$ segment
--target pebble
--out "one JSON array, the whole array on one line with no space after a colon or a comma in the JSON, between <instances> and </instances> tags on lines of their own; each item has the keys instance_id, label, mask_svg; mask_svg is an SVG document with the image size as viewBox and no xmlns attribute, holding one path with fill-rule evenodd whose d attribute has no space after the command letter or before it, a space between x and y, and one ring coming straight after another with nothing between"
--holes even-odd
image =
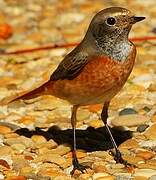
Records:
<instances>
[{"instance_id":1,"label":"pebble","mask_svg":"<svg viewBox=\"0 0 156 180\"><path fill-rule=\"evenodd\" d=\"M119 116L133 114L137 114L137 111L135 109L131 108L126 108L124 109L119 112Z\"/></svg>"},{"instance_id":2,"label":"pebble","mask_svg":"<svg viewBox=\"0 0 156 180\"><path fill-rule=\"evenodd\" d=\"M81 121L87 119L88 119L91 114L87 109L80 109L77 113L77 118L78 116L77 121Z\"/></svg>"},{"instance_id":3,"label":"pebble","mask_svg":"<svg viewBox=\"0 0 156 180\"><path fill-rule=\"evenodd\" d=\"M86 174L80 174L80 175L78 179L79 180L92 180L92 175L88 174L84 173Z\"/></svg>"},{"instance_id":4,"label":"pebble","mask_svg":"<svg viewBox=\"0 0 156 180\"><path fill-rule=\"evenodd\" d=\"M136 176L132 179L135 180L148 180L148 178L143 176Z\"/></svg>"},{"instance_id":5,"label":"pebble","mask_svg":"<svg viewBox=\"0 0 156 180\"><path fill-rule=\"evenodd\" d=\"M17 151L17 152L21 153L27 148L22 144L15 144L11 145L11 148Z\"/></svg>"},{"instance_id":6,"label":"pebble","mask_svg":"<svg viewBox=\"0 0 156 180\"><path fill-rule=\"evenodd\" d=\"M34 143L37 144L42 144L47 142L46 138L40 135L33 135L31 138Z\"/></svg>"},{"instance_id":7,"label":"pebble","mask_svg":"<svg viewBox=\"0 0 156 180\"><path fill-rule=\"evenodd\" d=\"M11 154L12 150L13 149L9 146L5 145L4 146L0 146L0 157L3 156L7 156L5 155Z\"/></svg>"},{"instance_id":8,"label":"pebble","mask_svg":"<svg viewBox=\"0 0 156 180\"><path fill-rule=\"evenodd\" d=\"M4 143L7 145L19 144L23 144L25 146L27 147L25 148L30 147L34 146L33 145L32 140L29 138L22 136L21 136L14 138L10 138L4 139Z\"/></svg>"},{"instance_id":9,"label":"pebble","mask_svg":"<svg viewBox=\"0 0 156 180\"><path fill-rule=\"evenodd\" d=\"M107 173L96 173L93 175L93 179L96 180L103 180L101 179L106 180L115 180L115 177L113 176L111 176Z\"/></svg>"},{"instance_id":10,"label":"pebble","mask_svg":"<svg viewBox=\"0 0 156 180\"><path fill-rule=\"evenodd\" d=\"M44 176L48 176L52 177L61 176L63 175L64 177L65 173L64 172L56 170L56 169L49 167L45 168L43 168L39 170L38 174Z\"/></svg>"},{"instance_id":11,"label":"pebble","mask_svg":"<svg viewBox=\"0 0 156 180\"><path fill-rule=\"evenodd\" d=\"M12 158L13 163L12 166L15 171L19 171L24 167L28 167L29 166L29 162L26 160L25 159L23 155L18 154L18 157L17 155L13 155Z\"/></svg>"},{"instance_id":12,"label":"pebble","mask_svg":"<svg viewBox=\"0 0 156 180\"><path fill-rule=\"evenodd\" d=\"M87 153L79 150L76 151L77 156L78 160L80 158L83 158L87 156ZM65 157L70 158L72 158L72 152L70 152L66 154Z\"/></svg>"},{"instance_id":13,"label":"pebble","mask_svg":"<svg viewBox=\"0 0 156 180\"><path fill-rule=\"evenodd\" d=\"M151 180L155 180L156 178L156 174L154 175L153 175L148 179Z\"/></svg>"},{"instance_id":14,"label":"pebble","mask_svg":"<svg viewBox=\"0 0 156 180\"><path fill-rule=\"evenodd\" d=\"M11 176L13 177L9 177L4 180L26 180L27 178L23 176Z\"/></svg>"},{"instance_id":15,"label":"pebble","mask_svg":"<svg viewBox=\"0 0 156 180\"><path fill-rule=\"evenodd\" d=\"M102 120L91 120L88 125L95 128L103 127L104 125Z\"/></svg>"},{"instance_id":16,"label":"pebble","mask_svg":"<svg viewBox=\"0 0 156 180\"><path fill-rule=\"evenodd\" d=\"M143 125L139 125L137 128L137 132L141 132L140 133L145 131L145 130L150 126L145 124Z\"/></svg>"},{"instance_id":17,"label":"pebble","mask_svg":"<svg viewBox=\"0 0 156 180\"><path fill-rule=\"evenodd\" d=\"M105 163L102 161L97 161L99 162L94 162L93 166L93 170L97 173L100 173L107 172L107 169Z\"/></svg>"},{"instance_id":18,"label":"pebble","mask_svg":"<svg viewBox=\"0 0 156 180\"><path fill-rule=\"evenodd\" d=\"M144 160L148 160L154 157L156 155L152 152L148 151L141 151L137 153L136 156L139 157L143 158Z\"/></svg>"},{"instance_id":19,"label":"pebble","mask_svg":"<svg viewBox=\"0 0 156 180\"><path fill-rule=\"evenodd\" d=\"M149 85L148 89L150 92L155 92L156 90L156 84L155 83L153 84L154 83L150 84L150 87Z\"/></svg>"},{"instance_id":20,"label":"pebble","mask_svg":"<svg viewBox=\"0 0 156 180\"><path fill-rule=\"evenodd\" d=\"M66 163L66 162L65 158L61 156L58 154L54 154L50 153L52 154L44 154L39 156L35 158L34 158L33 162L35 163L42 162L50 162L55 163L61 166L61 165Z\"/></svg>"},{"instance_id":21,"label":"pebble","mask_svg":"<svg viewBox=\"0 0 156 180\"><path fill-rule=\"evenodd\" d=\"M29 166L27 166L22 168L21 168L20 173L21 174L19 175L28 176L33 172L33 168Z\"/></svg>"},{"instance_id":22,"label":"pebble","mask_svg":"<svg viewBox=\"0 0 156 180\"><path fill-rule=\"evenodd\" d=\"M24 123L22 124L28 125L35 122L35 118L32 116L26 116L22 117L20 120L19 118L19 123Z\"/></svg>"},{"instance_id":23,"label":"pebble","mask_svg":"<svg viewBox=\"0 0 156 180\"><path fill-rule=\"evenodd\" d=\"M10 131L12 131L9 127L0 125L0 134L8 134L12 132Z\"/></svg>"},{"instance_id":24,"label":"pebble","mask_svg":"<svg viewBox=\"0 0 156 180\"><path fill-rule=\"evenodd\" d=\"M156 170L148 169L137 169L134 175L135 176L141 176L149 178L150 177L154 175L156 175Z\"/></svg>"},{"instance_id":25,"label":"pebble","mask_svg":"<svg viewBox=\"0 0 156 180\"><path fill-rule=\"evenodd\" d=\"M92 152L90 155L90 156L102 158L106 160L107 161L113 160L113 158L108 152L104 151L94 151L96 152Z\"/></svg>"},{"instance_id":26,"label":"pebble","mask_svg":"<svg viewBox=\"0 0 156 180\"><path fill-rule=\"evenodd\" d=\"M156 123L156 114L154 114L151 119L152 122L155 123Z\"/></svg>"},{"instance_id":27,"label":"pebble","mask_svg":"<svg viewBox=\"0 0 156 180\"><path fill-rule=\"evenodd\" d=\"M129 163L133 165L136 165L141 162L144 162L144 159L142 157L138 157L130 155L123 155L123 159L127 161Z\"/></svg>"},{"instance_id":28,"label":"pebble","mask_svg":"<svg viewBox=\"0 0 156 180\"><path fill-rule=\"evenodd\" d=\"M151 140L155 140L156 138L156 123L154 124L147 129L147 131L145 131L144 135L145 135L147 139Z\"/></svg>"},{"instance_id":29,"label":"pebble","mask_svg":"<svg viewBox=\"0 0 156 180\"><path fill-rule=\"evenodd\" d=\"M149 117L137 114L133 114L129 115L126 115L117 117L111 120L111 124L114 126L126 126L131 127L147 123L149 121Z\"/></svg>"},{"instance_id":30,"label":"pebble","mask_svg":"<svg viewBox=\"0 0 156 180\"><path fill-rule=\"evenodd\" d=\"M156 140L145 140L143 141L142 141L139 143L140 147L147 149L149 149L155 151L156 147Z\"/></svg>"},{"instance_id":31,"label":"pebble","mask_svg":"<svg viewBox=\"0 0 156 180\"><path fill-rule=\"evenodd\" d=\"M52 153L61 155L61 156L66 154L71 151L71 148L67 146L63 145L59 145L56 149L52 149L51 152Z\"/></svg>"},{"instance_id":32,"label":"pebble","mask_svg":"<svg viewBox=\"0 0 156 180\"><path fill-rule=\"evenodd\" d=\"M0 165L7 168L8 169L10 169L10 167L7 161L6 161L2 159L0 159Z\"/></svg>"},{"instance_id":33,"label":"pebble","mask_svg":"<svg viewBox=\"0 0 156 180\"><path fill-rule=\"evenodd\" d=\"M65 176L61 175L63 176L58 176L53 178L53 180L74 180L74 178L66 176Z\"/></svg>"},{"instance_id":34,"label":"pebble","mask_svg":"<svg viewBox=\"0 0 156 180\"><path fill-rule=\"evenodd\" d=\"M127 149L138 148L139 147L139 143L134 139L129 139L127 140L120 145L119 148L123 149Z\"/></svg>"}]
</instances>

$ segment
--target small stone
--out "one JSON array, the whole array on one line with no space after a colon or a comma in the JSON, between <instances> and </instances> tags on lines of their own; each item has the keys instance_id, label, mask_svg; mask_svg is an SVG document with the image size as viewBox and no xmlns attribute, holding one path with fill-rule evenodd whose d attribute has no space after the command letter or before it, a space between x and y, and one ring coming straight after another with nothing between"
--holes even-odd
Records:
<instances>
[{"instance_id":1,"label":"small stone","mask_svg":"<svg viewBox=\"0 0 156 180\"><path fill-rule=\"evenodd\" d=\"M126 126L131 127L146 123L147 122L149 121L149 117L137 114L133 114L129 115L126 115L117 117L113 119L112 118L111 124L114 126Z\"/></svg>"},{"instance_id":2,"label":"small stone","mask_svg":"<svg viewBox=\"0 0 156 180\"><path fill-rule=\"evenodd\" d=\"M0 156L5 156L9 154L11 154L12 150L10 146L3 145L5 146L0 146Z\"/></svg>"},{"instance_id":3,"label":"small stone","mask_svg":"<svg viewBox=\"0 0 156 180\"><path fill-rule=\"evenodd\" d=\"M155 164L151 163L150 164L150 159L149 161L145 163L144 161L144 163L142 162L138 163L137 166L139 169L151 169L156 170L156 164L154 163Z\"/></svg>"},{"instance_id":4,"label":"small stone","mask_svg":"<svg viewBox=\"0 0 156 180\"><path fill-rule=\"evenodd\" d=\"M37 144L42 144L47 142L47 140L45 139L46 138L40 135L33 135L31 138L34 143Z\"/></svg>"},{"instance_id":5,"label":"small stone","mask_svg":"<svg viewBox=\"0 0 156 180\"><path fill-rule=\"evenodd\" d=\"M6 161L2 159L0 159L0 165L6 167L8 169L10 169L10 167L7 161Z\"/></svg>"},{"instance_id":6,"label":"small stone","mask_svg":"<svg viewBox=\"0 0 156 180\"><path fill-rule=\"evenodd\" d=\"M4 139L4 143L8 145L18 144L22 144L27 147L32 147L32 143L33 144L31 139L23 136L20 136L16 138L12 138Z\"/></svg>"},{"instance_id":7,"label":"small stone","mask_svg":"<svg viewBox=\"0 0 156 180\"><path fill-rule=\"evenodd\" d=\"M27 160L31 160L35 159L31 156L27 155L23 157Z\"/></svg>"},{"instance_id":8,"label":"small stone","mask_svg":"<svg viewBox=\"0 0 156 180\"><path fill-rule=\"evenodd\" d=\"M144 160L148 160L154 157L155 155L155 154L149 151L141 151L137 153L136 156L139 157L143 158Z\"/></svg>"},{"instance_id":9,"label":"small stone","mask_svg":"<svg viewBox=\"0 0 156 180\"><path fill-rule=\"evenodd\" d=\"M28 125L35 122L35 118L32 116L26 116L22 117L19 121L19 123L24 123L22 124Z\"/></svg>"},{"instance_id":10,"label":"small stone","mask_svg":"<svg viewBox=\"0 0 156 180\"><path fill-rule=\"evenodd\" d=\"M137 128L137 132L141 132L140 133L145 131L145 130L150 126L145 124L143 125L139 125Z\"/></svg>"},{"instance_id":11,"label":"small stone","mask_svg":"<svg viewBox=\"0 0 156 180\"><path fill-rule=\"evenodd\" d=\"M142 148L151 150L155 151L156 149L156 140L147 140L149 141L145 140L139 143L140 147L142 147Z\"/></svg>"},{"instance_id":12,"label":"small stone","mask_svg":"<svg viewBox=\"0 0 156 180\"><path fill-rule=\"evenodd\" d=\"M112 164L111 167L113 169L121 169L125 167L123 164L119 164L115 163L117 164Z\"/></svg>"},{"instance_id":13,"label":"small stone","mask_svg":"<svg viewBox=\"0 0 156 180\"><path fill-rule=\"evenodd\" d=\"M65 176L61 175L63 176L58 176L53 178L53 180L74 180L74 179L70 177L63 175Z\"/></svg>"},{"instance_id":14,"label":"small stone","mask_svg":"<svg viewBox=\"0 0 156 180\"><path fill-rule=\"evenodd\" d=\"M33 170L32 167L28 166L21 168L20 173L20 175L27 176L32 173Z\"/></svg>"},{"instance_id":15,"label":"small stone","mask_svg":"<svg viewBox=\"0 0 156 180\"><path fill-rule=\"evenodd\" d=\"M92 120L89 122L89 126L96 128L103 127L104 125L102 120Z\"/></svg>"},{"instance_id":16,"label":"small stone","mask_svg":"<svg viewBox=\"0 0 156 180\"><path fill-rule=\"evenodd\" d=\"M143 176L136 176L132 179L135 180L148 180L148 178Z\"/></svg>"},{"instance_id":17,"label":"small stone","mask_svg":"<svg viewBox=\"0 0 156 180\"><path fill-rule=\"evenodd\" d=\"M88 156L87 155L87 153L79 150L77 150L76 153L78 159L81 158ZM72 158L72 152L69 152L69 153L65 155L65 157L70 158Z\"/></svg>"},{"instance_id":18,"label":"small stone","mask_svg":"<svg viewBox=\"0 0 156 180\"><path fill-rule=\"evenodd\" d=\"M154 175L156 175L156 170L148 169L137 169L134 175L135 176L142 176L148 178Z\"/></svg>"},{"instance_id":19,"label":"small stone","mask_svg":"<svg viewBox=\"0 0 156 180\"><path fill-rule=\"evenodd\" d=\"M132 174L131 173L121 172L117 173L119 172L116 172L116 180L131 180L132 178Z\"/></svg>"},{"instance_id":20,"label":"small stone","mask_svg":"<svg viewBox=\"0 0 156 180\"><path fill-rule=\"evenodd\" d=\"M156 180L156 175L152 175L149 179L150 180Z\"/></svg>"},{"instance_id":21,"label":"small stone","mask_svg":"<svg viewBox=\"0 0 156 180\"><path fill-rule=\"evenodd\" d=\"M156 121L156 114L154 114L151 119L151 120L154 124Z\"/></svg>"},{"instance_id":22,"label":"small stone","mask_svg":"<svg viewBox=\"0 0 156 180\"><path fill-rule=\"evenodd\" d=\"M93 170L97 173L100 173L107 172L107 169L103 161L99 162L94 162L93 166Z\"/></svg>"},{"instance_id":23,"label":"small stone","mask_svg":"<svg viewBox=\"0 0 156 180\"><path fill-rule=\"evenodd\" d=\"M149 92L155 92L156 90L156 84L154 83L152 83L148 88Z\"/></svg>"},{"instance_id":24,"label":"small stone","mask_svg":"<svg viewBox=\"0 0 156 180\"><path fill-rule=\"evenodd\" d=\"M26 180L26 177L22 176L11 176L13 177L9 177L4 180Z\"/></svg>"},{"instance_id":25,"label":"small stone","mask_svg":"<svg viewBox=\"0 0 156 180\"><path fill-rule=\"evenodd\" d=\"M23 155L19 155L19 153L17 157L17 155L13 155L12 158L13 163L12 166L15 171L19 171L20 170L24 167L30 166L29 165L29 164L27 160L25 160Z\"/></svg>"},{"instance_id":26,"label":"small stone","mask_svg":"<svg viewBox=\"0 0 156 180\"><path fill-rule=\"evenodd\" d=\"M16 133L12 133L14 132L7 134L4 135L5 138L16 138L20 136Z\"/></svg>"},{"instance_id":27,"label":"small stone","mask_svg":"<svg viewBox=\"0 0 156 180\"><path fill-rule=\"evenodd\" d=\"M78 116L77 121L81 121L87 119L88 119L91 114L87 109L80 109L77 113L77 118Z\"/></svg>"},{"instance_id":28,"label":"small stone","mask_svg":"<svg viewBox=\"0 0 156 180\"><path fill-rule=\"evenodd\" d=\"M8 127L1 125L0 126L0 134L7 134L11 133L12 130Z\"/></svg>"},{"instance_id":29,"label":"small stone","mask_svg":"<svg viewBox=\"0 0 156 180\"><path fill-rule=\"evenodd\" d=\"M21 153L27 148L22 144L15 144L11 145L11 148L19 152L20 153Z\"/></svg>"},{"instance_id":30,"label":"small stone","mask_svg":"<svg viewBox=\"0 0 156 180\"><path fill-rule=\"evenodd\" d=\"M43 168L39 170L38 174L44 176L56 177L59 176L63 176L66 174L63 172L50 167L46 167L48 168Z\"/></svg>"},{"instance_id":31,"label":"small stone","mask_svg":"<svg viewBox=\"0 0 156 180\"><path fill-rule=\"evenodd\" d=\"M92 179L92 177L90 174L82 174L79 176L79 180L90 180ZM90 178L91 178L91 179L90 179Z\"/></svg>"},{"instance_id":32,"label":"small stone","mask_svg":"<svg viewBox=\"0 0 156 180\"><path fill-rule=\"evenodd\" d=\"M124 109L119 112L119 116L133 114L137 114L138 112L132 108L126 108Z\"/></svg>"},{"instance_id":33,"label":"small stone","mask_svg":"<svg viewBox=\"0 0 156 180\"><path fill-rule=\"evenodd\" d=\"M106 160L107 161L113 160L113 158L108 152L104 151L96 151L92 153L91 152L90 156L102 158Z\"/></svg>"},{"instance_id":34,"label":"small stone","mask_svg":"<svg viewBox=\"0 0 156 180\"><path fill-rule=\"evenodd\" d=\"M103 180L101 179L106 180L114 180L116 179L112 176L111 176L107 173L96 173L93 175L93 179L96 180Z\"/></svg>"},{"instance_id":35,"label":"small stone","mask_svg":"<svg viewBox=\"0 0 156 180\"><path fill-rule=\"evenodd\" d=\"M144 134L146 137L147 138L150 140L155 140L156 138L156 123L154 124L150 127L147 129L147 132L146 130Z\"/></svg>"},{"instance_id":36,"label":"small stone","mask_svg":"<svg viewBox=\"0 0 156 180\"><path fill-rule=\"evenodd\" d=\"M48 154L44 154L39 156L33 159L35 160L31 161L35 163L40 162L50 162L55 163L61 166L61 165L66 163L66 162L65 158L57 154L54 154L50 153Z\"/></svg>"},{"instance_id":37,"label":"small stone","mask_svg":"<svg viewBox=\"0 0 156 180\"><path fill-rule=\"evenodd\" d=\"M129 163L133 165L135 165L141 162L144 162L144 159L141 157L137 157L130 155L123 155L123 159L127 161Z\"/></svg>"},{"instance_id":38,"label":"small stone","mask_svg":"<svg viewBox=\"0 0 156 180\"><path fill-rule=\"evenodd\" d=\"M139 146L138 142L134 139L129 139L127 140L120 145L119 148L123 149L122 148L124 149L125 147L127 149L138 148Z\"/></svg>"},{"instance_id":39,"label":"small stone","mask_svg":"<svg viewBox=\"0 0 156 180\"><path fill-rule=\"evenodd\" d=\"M63 145L59 145L56 149L52 149L51 152L52 153L61 155L61 156L66 154L71 151L71 148L67 146Z\"/></svg>"}]
</instances>

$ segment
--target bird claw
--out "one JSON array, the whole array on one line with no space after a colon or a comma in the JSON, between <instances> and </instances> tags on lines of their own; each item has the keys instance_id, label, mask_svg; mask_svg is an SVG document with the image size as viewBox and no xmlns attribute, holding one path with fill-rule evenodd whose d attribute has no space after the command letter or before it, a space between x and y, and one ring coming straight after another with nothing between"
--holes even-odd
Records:
<instances>
[{"instance_id":1,"label":"bird claw","mask_svg":"<svg viewBox=\"0 0 156 180\"><path fill-rule=\"evenodd\" d=\"M110 154L114 156L114 159L116 162L117 163L123 164L126 168L134 168L138 167L134 165L130 163L129 163L125 160L123 159L121 154L120 151L118 151L115 153L111 151L110 150Z\"/></svg>"},{"instance_id":2,"label":"bird claw","mask_svg":"<svg viewBox=\"0 0 156 180\"><path fill-rule=\"evenodd\" d=\"M73 175L76 169L77 170L78 170L82 173L86 173L88 168L91 169L91 167L88 167L90 166L80 164L76 158L73 162L73 170L71 171L71 175Z\"/></svg>"}]
</instances>

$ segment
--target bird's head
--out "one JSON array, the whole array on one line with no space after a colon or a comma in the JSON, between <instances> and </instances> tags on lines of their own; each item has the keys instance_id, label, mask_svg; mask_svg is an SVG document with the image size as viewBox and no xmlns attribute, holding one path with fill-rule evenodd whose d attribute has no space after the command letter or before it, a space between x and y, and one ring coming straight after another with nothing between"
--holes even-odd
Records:
<instances>
[{"instance_id":1,"label":"bird's head","mask_svg":"<svg viewBox=\"0 0 156 180\"><path fill-rule=\"evenodd\" d=\"M113 37L118 36L124 34L128 36L128 34L133 24L134 24L145 19L145 17L140 17L136 16L133 14L128 10L124 8L118 7L112 7L103 10L97 13L92 20L89 27L91 32L95 38L104 37L102 36L107 36L107 35L111 37L112 35Z\"/></svg>"}]
</instances>

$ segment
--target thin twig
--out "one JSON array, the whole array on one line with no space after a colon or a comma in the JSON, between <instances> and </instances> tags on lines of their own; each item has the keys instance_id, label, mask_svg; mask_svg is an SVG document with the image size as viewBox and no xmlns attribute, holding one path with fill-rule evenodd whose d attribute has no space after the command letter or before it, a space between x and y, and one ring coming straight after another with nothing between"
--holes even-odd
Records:
<instances>
[{"instance_id":1,"label":"thin twig","mask_svg":"<svg viewBox=\"0 0 156 180\"><path fill-rule=\"evenodd\" d=\"M26 49L20 50L9 52L0 52L0 55L13 55L17 54L18 56L18 54L29 53L37 51L46 50L58 48L66 48L73 47L79 44L79 43L76 42L74 43L61 44L57 44L46 46L41 47ZM156 40L156 36L148 36L150 37L146 36L148 37L138 37L130 38L131 41L136 42L140 42L152 40Z\"/></svg>"}]
</instances>

